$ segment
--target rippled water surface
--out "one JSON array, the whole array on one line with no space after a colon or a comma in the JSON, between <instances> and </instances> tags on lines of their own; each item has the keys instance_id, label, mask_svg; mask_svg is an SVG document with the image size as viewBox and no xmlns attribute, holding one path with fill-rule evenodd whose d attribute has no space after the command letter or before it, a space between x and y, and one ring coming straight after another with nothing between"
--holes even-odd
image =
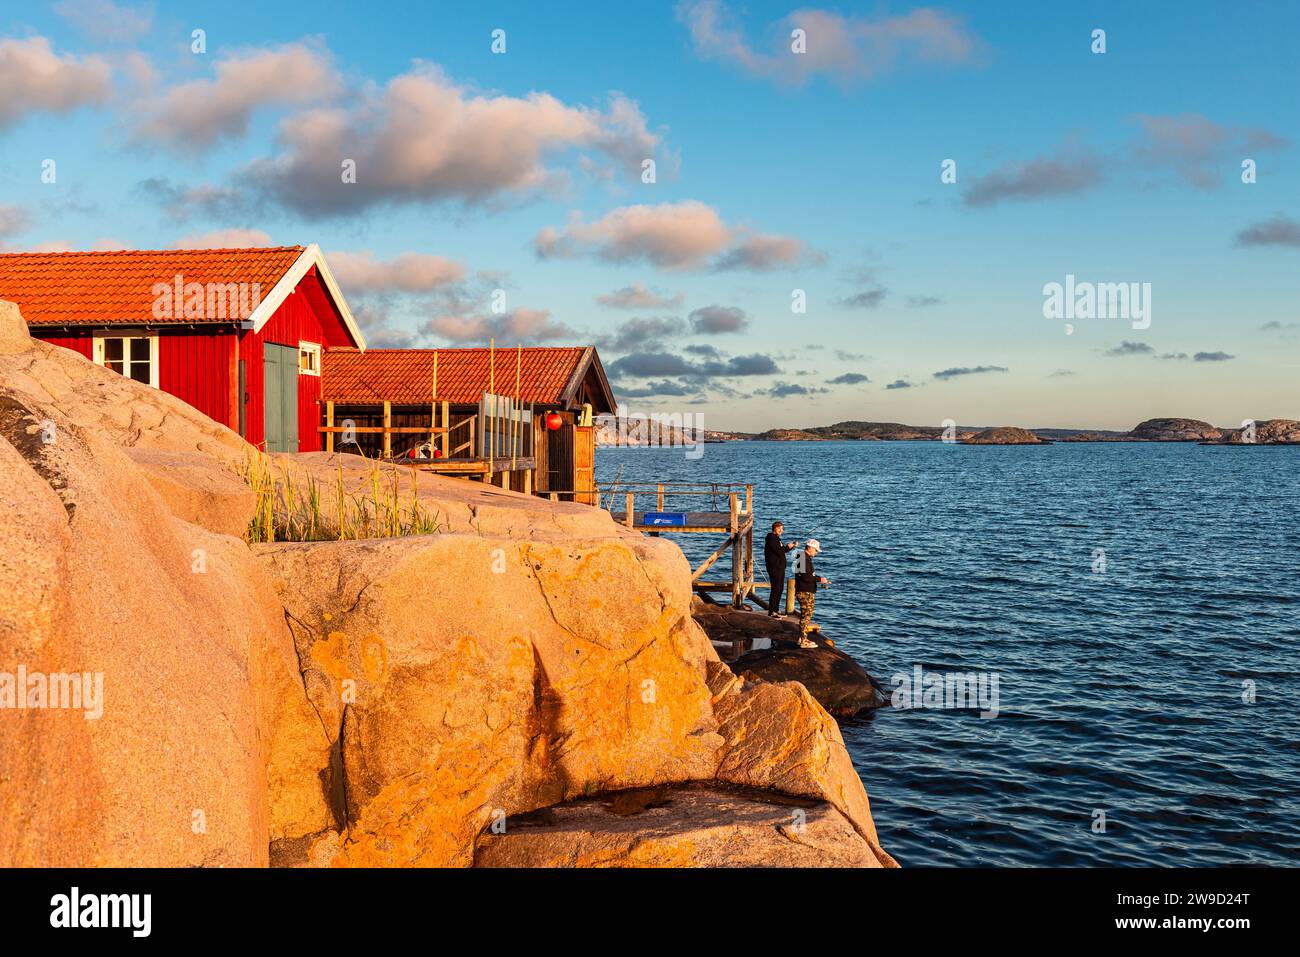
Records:
<instances>
[{"instance_id":1,"label":"rippled water surface","mask_svg":"<svg viewBox=\"0 0 1300 957\"><path fill-rule=\"evenodd\" d=\"M1153 865L1300 864L1300 447L1216 448L1182 444L1059 444L1043 447L964 447L937 443L839 442L714 444L695 462L672 450L601 449L597 477L607 483L623 465L623 480L753 481L760 524L783 518L789 538L819 537L824 550L817 569L834 581L816 607L827 634L885 683L914 668L998 675L999 715L988 720L970 711L889 708L841 727L868 790L883 845L905 865ZM675 537L697 559L713 548L703 537ZM1105 833L1093 831L1097 811L1105 812ZM1243 690L1253 683L1257 701L1243 704ZM1098 548L1105 551L1105 570L1094 570Z\"/></svg>"}]
</instances>

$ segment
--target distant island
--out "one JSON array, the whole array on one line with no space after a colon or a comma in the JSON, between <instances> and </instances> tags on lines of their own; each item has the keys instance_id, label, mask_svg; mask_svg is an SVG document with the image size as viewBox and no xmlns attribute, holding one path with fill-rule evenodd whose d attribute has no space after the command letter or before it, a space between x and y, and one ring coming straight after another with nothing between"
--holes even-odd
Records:
<instances>
[{"instance_id":1,"label":"distant island","mask_svg":"<svg viewBox=\"0 0 1300 957\"><path fill-rule=\"evenodd\" d=\"M1255 420L1252 438L1245 428L1221 428L1200 420L1171 417L1147 419L1128 431L1056 428L984 427L954 426L950 428L849 420L826 426L772 429L758 433L704 429L704 442L711 443L737 441L941 441L948 432L956 443L978 445L1041 445L1063 442L1187 442L1209 445L1265 445L1300 444L1300 420L1286 419ZM659 444L692 445L699 441L693 431L665 425L656 430L646 429L631 437L617 433L612 422L597 421L597 443L602 446ZM654 440L647 439L653 430Z\"/></svg>"},{"instance_id":2,"label":"distant island","mask_svg":"<svg viewBox=\"0 0 1300 957\"><path fill-rule=\"evenodd\" d=\"M1204 444L1300 444L1300 421L1289 419L1255 420L1253 442L1244 428L1221 428L1200 420L1173 417L1147 419L1128 431L1053 428L985 427L955 427L950 434L955 441L966 444L1044 444L1054 442L1194 442ZM795 429L772 429L756 434L714 433L720 437L766 441L833 441L837 440L938 441L945 437L945 429L941 427L858 421L844 421L832 425Z\"/></svg>"}]
</instances>

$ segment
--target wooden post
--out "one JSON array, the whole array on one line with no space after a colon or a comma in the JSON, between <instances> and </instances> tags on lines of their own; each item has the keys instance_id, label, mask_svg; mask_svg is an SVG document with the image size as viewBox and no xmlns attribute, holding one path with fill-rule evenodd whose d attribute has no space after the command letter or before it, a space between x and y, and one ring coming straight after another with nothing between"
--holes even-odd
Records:
<instances>
[{"instance_id":1,"label":"wooden post","mask_svg":"<svg viewBox=\"0 0 1300 957\"><path fill-rule=\"evenodd\" d=\"M746 484L746 513L752 516L753 512L752 497L752 484Z\"/></svg>"},{"instance_id":2,"label":"wooden post","mask_svg":"<svg viewBox=\"0 0 1300 957\"><path fill-rule=\"evenodd\" d=\"M383 456L386 459L391 457L391 416L391 403L388 399L383 402L383 426L384 428L382 446Z\"/></svg>"},{"instance_id":3,"label":"wooden post","mask_svg":"<svg viewBox=\"0 0 1300 957\"><path fill-rule=\"evenodd\" d=\"M663 512L665 499L664 494L664 486L661 482L657 487L657 509Z\"/></svg>"},{"instance_id":4,"label":"wooden post","mask_svg":"<svg viewBox=\"0 0 1300 957\"><path fill-rule=\"evenodd\" d=\"M449 403L444 400L441 404L441 416L443 428L442 439L442 447L443 459L449 458L450 450L449 441L450 430L449 407Z\"/></svg>"},{"instance_id":5,"label":"wooden post","mask_svg":"<svg viewBox=\"0 0 1300 957\"><path fill-rule=\"evenodd\" d=\"M484 442L488 446L489 468L489 474L493 471L495 454L493 421L495 414L494 397L489 403L490 408L485 421ZM489 393L495 397L495 338L490 338L489 350L490 372Z\"/></svg>"},{"instance_id":6,"label":"wooden post","mask_svg":"<svg viewBox=\"0 0 1300 957\"><path fill-rule=\"evenodd\" d=\"M729 495L729 528L734 539L731 567L732 573L732 601L733 607L743 607L743 602L741 583L743 572L743 561L742 557L743 545L738 530L739 495L732 491Z\"/></svg>"},{"instance_id":7,"label":"wooden post","mask_svg":"<svg viewBox=\"0 0 1300 957\"><path fill-rule=\"evenodd\" d=\"M433 451L436 447L437 439L438 406L437 401L437 388L438 354L435 350L433 358L433 363L431 393L431 407L430 458L434 458Z\"/></svg>"},{"instance_id":8,"label":"wooden post","mask_svg":"<svg viewBox=\"0 0 1300 957\"><path fill-rule=\"evenodd\" d=\"M527 495L532 495L532 469L526 469L523 473L523 493Z\"/></svg>"},{"instance_id":9,"label":"wooden post","mask_svg":"<svg viewBox=\"0 0 1300 957\"><path fill-rule=\"evenodd\" d=\"M478 458L478 450L475 443L476 416L472 416L469 422L469 444L470 458Z\"/></svg>"},{"instance_id":10,"label":"wooden post","mask_svg":"<svg viewBox=\"0 0 1300 957\"><path fill-rule=\"evenodd\" d=\"M785 614L793 614L795 609L795 579L791 577L787 579L787 587L785 595Z\"/></svg>"},{"instance_id":11,"label":"wooden post","mask_svg":"<svg viewBox=\"0 0 1300 957\"><path fill-rule=\"evenodd\" d=\"M327 427L332 431L326 432L326 452L334 452L334 433L332 430L334 426L334 401L326 401L326 417Z\"/></svg>"},{"instance_id":12,"label":"wooden post","mask_svg":"<svg viewBox=\"0 0 1300 957\"><path fill-rule=\"evenodd\" d=\"M630 528L634 527L634 493L629 491L626 495L626 525Z\"/></svg>"},{"instance_id":13,"label":"wooden post","mask_svg":"<svg viewBox=\"0 0 1300 957\"><path fill-rule=\"evenodd\" d=\"M754 520L750 519L749 528L745 528L745 588L741 590L741 604L754 592Z\"/></svg>"},{"instance_id":14,"label":"wooden post","mask_svg":"<svg viewBox=\"0 0 1300 957\"><path fill-rule=\"evenodd\" d=\"M519 434L518 411L520 399L521 371L522 345L517 343L516 384L515 400L512 412L512 469L516 468Z\"/></svg>"}]
</instances>

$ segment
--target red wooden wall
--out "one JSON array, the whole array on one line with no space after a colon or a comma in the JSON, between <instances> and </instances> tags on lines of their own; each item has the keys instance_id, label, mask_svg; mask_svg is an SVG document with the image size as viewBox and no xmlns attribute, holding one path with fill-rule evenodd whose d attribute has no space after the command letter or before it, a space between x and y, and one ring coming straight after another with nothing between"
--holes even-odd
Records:
<instances>
[{"instance_id":1,"label":"red wooden wall","mask_svg":"<svg viewBox=\"0 0 1300 957\"><path fill-rule=\"evenodd\" d=\"M190 334L170 333L160 329L159 340L159 386L161 390L180 398L218 422L233 426L229 415L231 392L231 355L236 337L232 330L224 329L219 331ZM93 361L93 336L90 331L47 337L39 327L33 327L32 333L44 341L73 350Z\"/></svg>"},{"instance_id":2,"label":"red wooden wall","mask_svg":"<svg viewBox=\"0 0 1300 957\"><path fill-rule=\"evenodd\" d=\"M222 424L237 428L237 414L232 414L231 399L237 387L237 359L245 361L247 403L245 408L246 440L259 447L264 441L262 343L268 342L297 347L300 341L315 342L327 348L355 345L315 268L311 269L259 332L225 330L179 333L159 330L159 388L180 398ZM319 451L324 447L318 428L322 423L319 376L298 376L298 415L299 451ZM46 335L40 327L32 327L32 333L50 343L69 348L91 360L93 348L91 330L74 334Z\"/></svg>"},{"instance_id":3,"label":"red wooden wall","mask_svg":"<svg viewBox=\"0 0 1300 957\"><path fill-rule=\"evenodd\" d=\"M218 422L231 426L229 411L231 394L230 361L236 335L230 330L219 334L163 335L159 336L159 388L182 399Z\"/></svg>"},{"instance_id":4,"label":"red wooden wall","mask_svg":"<svg viewBox=\"0 0 1300 957\"><path fill-rule=\"evenodd\" d=\"M55 345L70 349L81 354L88 359L93 359L93 338L88 333L60 336L49 336L43 335L39 327L34 327L31 331L33 336Z\"/></svg>"}]
</instances>

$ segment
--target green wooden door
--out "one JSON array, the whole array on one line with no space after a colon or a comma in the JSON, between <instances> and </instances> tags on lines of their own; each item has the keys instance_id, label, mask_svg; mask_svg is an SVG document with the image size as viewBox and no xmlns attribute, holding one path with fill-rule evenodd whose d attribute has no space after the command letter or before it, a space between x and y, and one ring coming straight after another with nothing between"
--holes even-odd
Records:
<instances>
[{"instance_id":1,"label":"green wooden door","mask_svg":"<svg viewBox=\"0 0 1300 957\"><path fill-rule=\"evenodd\" d=\"M270 452L298 452L297 384L298 366L298 350L294 347L264 343L264 429L265 449Z\"/></svg>"}]
</instances>

